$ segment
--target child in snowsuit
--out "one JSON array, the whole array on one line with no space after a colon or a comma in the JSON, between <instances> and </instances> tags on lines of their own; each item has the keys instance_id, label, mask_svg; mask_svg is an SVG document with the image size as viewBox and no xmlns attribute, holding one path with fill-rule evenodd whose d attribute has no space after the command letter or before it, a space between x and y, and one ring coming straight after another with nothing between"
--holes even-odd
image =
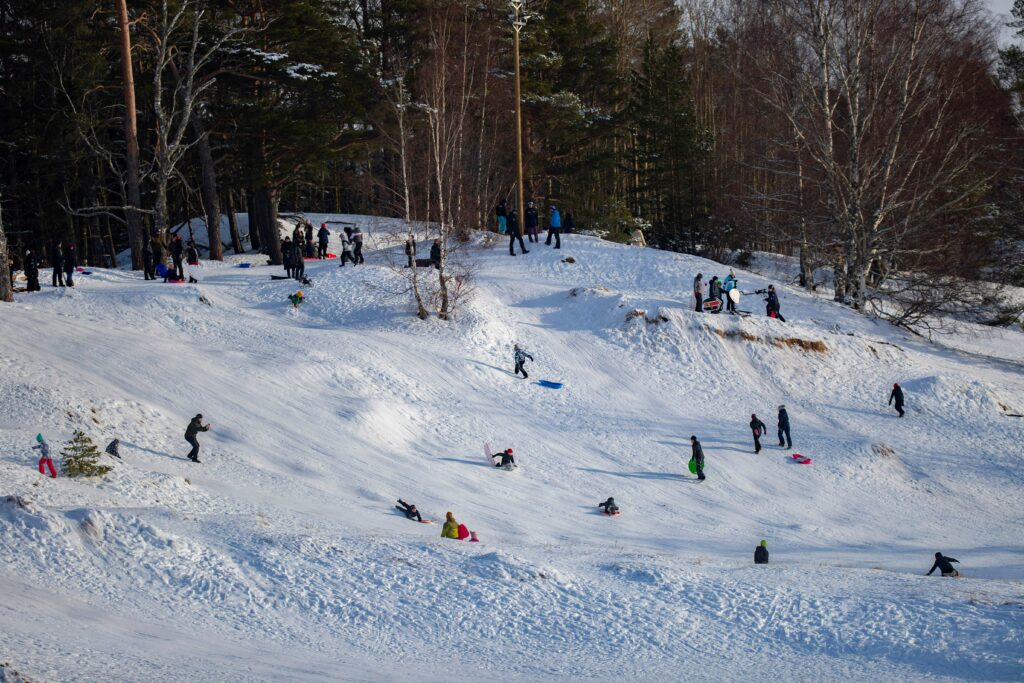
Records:
<instances>
[{"instance_id":1,"label":"child in snowsuit","mask_svg":"<svg viewBox=\"0 0 1024 683\"><path fill-rule=\"evenodd\" d=\"M756 414L752 414L749 425L752 430L755 448L755 454L759 453L761 449L760 436L766 432L766 426L763 422L759 420Z\"/></svg>"},{"instance_id":2,"label":"child in snowsuit","mask_svg":"<svg viewBox=\"0 0 1024 683\"><path fill-rule=\"evenodd\" d=\"M607 500L598 505L599 509L601 509L604 514L611 516L619 512L619 509L615 502L613 497L609 497Z\"/></svg>"},{"instance_id":3,"label":"child in snowsuit","mask_svg":"<svg viewBox=\"0 0 1024 683\"><path fill-rule=\"evenodd\" d=\"M443 526L441 534L442 538L458 539L459 537L458 529L459 525L455 519L453 513L449 511L446 514L446 520Z\"/></svg>"},{"instance_id":4,"label":"child in snowsuit","mask_svg":"<svg viewBox=\"0 0 1024 683\"><path fill-rule=\"evenodd\" d=\"M497 458L501 458L500 462L496 463L494 467L511 467L516 466L513 454L513 448L508 448L503 452L497 453L492 455L492 459Z\"/></svg>"},{"instance_id":5,"label":"child in snowsuit","mask_svg":"<svg viewBox=\"0 0 1024 683\"><path fill-rule=\"evenodd\" d=\"M298 291L287 298L293 304L293 310L297 310L300 304L304 303L304 296L301 291Z\"/></svg>"},{"instance_id":6,"label":"child in snowsuit","mask_svg":"<svg viewBox=\"0 0 1024 683\"><path fill-rule=\"evenodd\" d=\"M780 303L776 292L773 285L769 285L767 292L766 305L766 312L768 317L775 318L782 322L786 322L780 311Z\"/></svg>"},{"instance_id":7,"label":"child in snowsuit","mask_svg":"<svg viewBox=\"0 0 1024 683\"><path fill-rule=\"evenodd\" d=\"M769 553L767 547L767 540L761 540L759 546L755 547L754 560L754 564L769 564Z\"/></svg>"},{"instance_id":8,"label":"child in snowsuit","mask_svg":"<svg viewBox=\"0 0 1024 683\"><path fill-rule=\"evenodd\" d=\"M904 397L902 389L898 383L894 383L889 402L891 406L895 400L895 408L901 418L905 415L904 406Z\"/></svg>"},{"instance_id":9,"label":"child in snowsuit","mask_svg":"<svg viewBox=\"0 0 1024 683\"><path fill-rule=\"evenodd\" d=\"M926 575L930 576L936 569L940 570L941 576L946 577L960 577L959 573L952 565L952 563L958 563L958 560L947 556L943 556L941 552L936 552L933 566Z\"/></svg>"},{"instance_id":10,"label":"child in snowsuit","mask_svg":"<svg viewBox=\"0 0 1024 683\"><path fill-rule=\"evenodd\" d=\"M696 464L696 473L699 481L702 481L706 478L703 472L704 458L702 447L696 436L692 435L690 438L692 446L692 458Z\"/></svg>"},{"instance_id":11,"label":"child in snowsuit","mask_svg":"<svg viewBox=\"0 0 1024 683\"><path fill-rule=\"evenodd\" d=\"M121 459L119 452L119 439L114 438L108 445L105 450L106 453L116 458Z\"/></svg>"},{"instance_id":12,"label":"child in snowsuit","mask_svg":"<svg viewBox=\"0 0 1024 683\"><path fill-rule=\"evenodd\" d=\"M185 439L192 447L187 457L193 462L199 463L198 456L200 446L196 436L200 432L205 432L209 430L211 425L202 426L202 414L197 414L190 422L185 433Z\"/></svg>"},{"instance_id":13,"label":"child in snowsuit","mask_svg":"<svg viewBox=\"0 0 1024 683\"><path fill-rule=\"evenodd\" d=\"M407 518L411 520L414 519L422 523L423 519L415 505L406 503L402 499L398 499L398 503L395 507L404 513Z\"/></svg>"},{"instance_id":14,"label":"child in snowsuit","mask_svg":"<svg viewBox=\"0 0 1024 683\"><path fill-rule=\"evenodd\" d=\"M787 412L784 405L780 405L778 413L778 427L779 447L792 448L792 443L790 433L790 424Z\"/></svg>"},{"instance_id":15,"label":"child in snowsuit","mask_svg":"<svg viewBox=\"0 0 1024 683\"><path fill-rule=\"evenodd\" d=\"M37 445L32 447L35 450L40 450L41 454L38 464L40 474L45 474L44 470L44 466L48 468L51 478L57 478L56 470L50 455L49 446L40 432L36 437Z\"/></svg>"},{"instance_id":16,"label":"child in snowsuit","mask_svg":"<svg viewBox=\"0 0 1024 683\"><path fill-rule=\"evenodd\" d=\"M514 374L517 376L521 372L524 379L528 378L528 375L524 368L524 365L527 358L531 361L535 359L528 353L517 345L514 346L514 355L515 369Z\"/></svg>"}]
</instances>

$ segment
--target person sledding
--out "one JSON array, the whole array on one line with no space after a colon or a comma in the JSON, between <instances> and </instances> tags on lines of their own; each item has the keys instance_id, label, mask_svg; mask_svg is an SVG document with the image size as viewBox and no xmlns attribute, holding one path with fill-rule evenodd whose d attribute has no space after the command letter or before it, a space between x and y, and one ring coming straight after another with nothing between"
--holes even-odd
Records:
<instances>
[{"instance_id":1,"label":"person sledding","mask_svg":"<svg viewBox=\"0 0 1024 683\"><path fill-rule=\"evenodd\" d=\"M115 438L106 446L105 452L110 455L119 459L121 459L121 454L120 456L119 449L120 443L119 439Z\"/></svg>"},{"instance_id":2,"label":"person sledding","mask_svg":"<svg viewBox=\"0 0 1024 683\"><path fill-rule=\"evenodd\" d=\"M767 541L762 539L759 545L755 548L754 557L754 564L769 564L769 553L767 545Z\"/></svg>"},{"instance_id":3,"label":"person sledding","mask_svg":"<svg viewBox=\"0 0 1024 683\"><path fill-rule=\"evenodd\" d=\"M293 310L297 310L304 301L304 296L302 291L300 290L289 296L288 299L293 306Z\"/></svg>"},{"instance_id":4,"label":"person sledding","mask_svg":"<svg viewBox=\"0 0 1024 683\"><path fill-rule=\"evenodd\" d=\"M513 454L513 448L507 448L506 450L492 455L492 459L498 459L494 467L510 469L517 467Z\"/></svg>"},{"instance_id":5,"label":"person sledding","mask_svg":"<svg viewBox=\"0 0 1024 683\"><path fill-rule=\"evenodd\" d=\"M895 409L898 413L901 419L905 414L904 407L904 395L901 387L898 383L894 383L892 391L889 400L889 405L892 405L895 401Z\"/></svg>"},{"instance_id":6,"label":"person sledding","mask_svg":"<svg viewBox=\"0 0 1024 683\"><path fill-rule=\"evenodd\" d=\"M936 552L934 564L926 575L929 576L937 569L939 569L942 577L959 577L960 575L957 569L952 566L952 563L960 563L954 558L945 556L940 552Z\"/></svg>"},{"instance_id":7,"label":"person sledding","mask_svg":"<svg viewBox=\"0 0 1024 683\"><path fill-rule=\"evenodd\" d=\"M56 478L57 474L50 453L49 446L41 433L36 436L37 445L33 446L33 450L39 450L41 454L38 463L38 467L40 474L45 474L44 467L48 469L51 478Z\"/></svg>"},{"instance_id":8,"label":"person sledding","mask_svg":"<svg viewBox=\"0 0 1024 683\"><path fill-rule=\"evenodd\" d=\"M408 519L420 522L424 522L422 517L416 506L417 505L407 503L401 499L398 499L396 509L400 510Z\"/></svg>"},{"instance_id":9,"label":"person sledding","mask_svg":"<svg viewBox=\"0 0 1024 683\"><path fill-rule=\"evenodd\" d=\"M598 507L603 514L610 516L618 515L620 511L619 508L615 502L613 497L609 497L607 500L599 504Z\"/></svg>"},{"instance_id":10,"label":"person sledding","mask_svg":"<svg viewBox=\"0 0 1024 683\"><path fill-rule=\"evenodd\" d=\"M524 379L528 378L528 374L525 370L524 366L526 359L534 362L534 358L517 344L514 347L514 357L515 369L514 373L517 377L521 372Z\"/></svg>"}]
</instances>

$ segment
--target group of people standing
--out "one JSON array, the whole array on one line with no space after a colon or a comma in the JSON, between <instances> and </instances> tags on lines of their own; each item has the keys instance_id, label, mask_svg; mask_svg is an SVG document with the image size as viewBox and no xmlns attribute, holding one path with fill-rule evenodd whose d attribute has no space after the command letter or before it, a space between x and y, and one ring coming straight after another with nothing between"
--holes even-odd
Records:
<instances>
[{"instance_id":1,"label":"group of people standing","mask_svg":"<svg viewBox=\"0 0 1024 683\"><path fill-rule=\"evenodd\" d=\"M518 239L522 255L529 253L524 243L518 215L516 209L508 210L506 199L501 199L495 209L498 234L506 234L510 237L509 247L510 255L515 256L514 246ZM556 204L551 204L549 211L546 245L550 247L554 239L554 249L560 249L562 231L570 232L576 227L571 212L566 212L564 219ZM526 236L531 243L539 243L540 217L534 201L530 199L524 211L524 223Z\"/></svg>"},{"instance_id":2,"label":"group of people standing","mask_svg":"<svg viewBox=\"0 0 1024 683\"><path fill-rule=\"evenodd\" d=\"M69 243L65 245L63 241L57 240L50 247L50 264L52 268L52 287L74 287L74 274L78 266L77 254L74 243ZM23 260L23 271L27 281L26 292L41 291L39 276L40 264L36 254L30 249L26 249ZM13 283L14 272L12 268L11 273Z\"/></svg>"},{"instance_id":3,"label":"group of people standing","mask_svg":"<svg viewBox=\"0 0 1024 683\"><path fill-rule=\"evenodd\" d=\"M715 314L720 313L724 306L730 313L736 313L735 303L730 295L731 290L738 290L738 280L734 270L730 269L729 273L724 280L719 280L718 276L713 276L705 287L702 273L698 273L694 279L693 286L695 301L695 308L696 312L702 312L706 309Z\"/></svg>"},{"instance_id":4,"label":"group of people standing","mask_svg":"<svg viewBox=\"0 0 1024 683\"><path fill-rule=\"evenodd\" d=\"M314 226L308 219L297 223L291 235L285 237L281 244L282 261L288 277L301 281L305 280L305 259L327 259L330 233L326 223L322 223L314 238ZM343 267L348 261L356 265L364 263L363 248L364 235L358 227L347 226L340 233L342 250L339 267Z\"/></svg>"}]
</instances>

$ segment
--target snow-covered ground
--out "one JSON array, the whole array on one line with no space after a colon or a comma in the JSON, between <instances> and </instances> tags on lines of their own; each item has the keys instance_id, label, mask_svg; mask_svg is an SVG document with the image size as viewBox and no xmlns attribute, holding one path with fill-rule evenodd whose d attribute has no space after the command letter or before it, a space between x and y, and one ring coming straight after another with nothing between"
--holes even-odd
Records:
<instances>
[{"instance_id":1,"label":"snow-covered ground","mask_svg":"<svg viewBox=\"0 0 1024 683\"><path fill-rule=\"evenodd\" d=\"M32 681L279 681L850 680L1021 680L1024 675L1024 418L1024 354L1024 334L1005 331L951 351L793 289L781 289L786 324L764 318L761 301L744 300L747 319L692 313L690 287L694 272L725 274L725 267L697 258L567 236L560 252L536 244L529 255L509 258L505 244L473 246L478 294L453 323L415 320L405 300L385 296L399 279L373 241L363 268L308 262L307 303L294 315L284 298L296 288L254 254L204 266L200 285L149 284L130 272L95 270L71 289L20 295L0 308L0 503L0 658ZM30 446L40 430L58 451L77 427L101 445L119 436L124 458L102 482L41 478ZM449 511L481 536L479 545L442 540L439 526L410 523L391 506L401 496L438 521ZM771 432L755 456L747 423L754 411L773 429L776 407L785 403L793 421L794 450L777 449ZM185 423L198 411L210 422L199 465L186 462ZM512 474L485 466L483 442L513 448L522 468ZM924 578L936 549L960 559L965 579ZM703 441L709 478L699 485L686 471L691 433ZM514 341L533 353L529 382L510 375ZM900 421L885 404L894 380L906 389L908 416ZM755 568L751 552L762 537L769 542L773 564ZM605 518L594 507L610 494L623 506L622 517ZM745 291L770 281L738 270ZM533 379L564 381L563 390L542 389ZM793 451L814 457L809 467L790 463Z\"/></svg>"}]
</instances>

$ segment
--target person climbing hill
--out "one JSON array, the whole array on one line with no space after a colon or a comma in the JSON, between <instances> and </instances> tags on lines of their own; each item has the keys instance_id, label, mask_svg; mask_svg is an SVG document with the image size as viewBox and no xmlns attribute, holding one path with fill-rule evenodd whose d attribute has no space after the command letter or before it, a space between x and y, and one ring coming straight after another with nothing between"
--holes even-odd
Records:
<instances>
[{"instance_id":1,"label":"person climbing hill","mask_svg":"<svg viewBox=\"0 0 1024 683\"><path fill-rule=\"evenodd\" d=\"M396 508L404 513L407 518L411 520L415 519L417 521L422 522L424 521L416 506L417 505L407 503L401 499L398 499Z\"/></svg>"},{"instance_id":2,"label":"person climbing hill","mask_svg":"<svg viewBox=\"0 0 1024 683\"><path fill-rule=\"evenodd\" d=\"M927 572L926 576L930 576L936 569L940 570L941 576L946 577L959 577L960 575L957 569L952 566L952 563L960 563L957 559L951 557L945 556L940 552L936 552L934 564L931 569Z\"/></svg>"},{"instance_id":3,"label":"person climbing hill","mask_svg":"<svg viewBox=\"0 0 1024 683\"><path fill-rule=\"evenodd\" d=\"M905 414L904 407L904 395L901 386L897 383L895 383L889 398L889 405L892 405L895 401L895 409L898 413L901 419Z\"/></svg>"},{"instance_id":4,"label":"person climbing hill","mask_svg":"<svg viewBox=\"0 0 1024 683\"><path fill-rule=\"evenodd\" d=\"M752 431L755 448L755 454L759 453L761 449L760 438L767 430L766 425L753 413L749 425Z\"/></svg>"},{"instance_id":5,"label":"person climbing hill","mask_svg":"<svg viewBox=\"0 0 1024 683\"><path fill-rule=\"evenodd\" d=\"M754 564L769 564L769 553L767 545L767 541L762 539L759 545L755 548L754 557Z\"/></svg>"},{"instance_id":6,"label":"person climbing hill","mask_svg":"<svg viewBox=\"0 0 1024 683\"><path fill-rule=\"evenodd\" d=\"M602 513L612 517L620 512L619 508L615 502L613 497L609 497L606 501L602 502L598 506Z\"/></svg>"},{"instance_id":7,"label":"person climbing hill","mask_svg":"<svg viewBox=\"0 0 1024 683\"><path fill-rule=\"evenodd\" d=\"M458 528L460 527L454 516L450 511L446 513L446 519L441 532L441 538L448 538L458 540L459 536Z\"/></svg>"},{"instance_id":8,"label":"person climbing hill","mask_svg":"<svg viewBox=\"0 0 1024 683\"><path fill-rule=\"evenodd\" d=\"M521 372L524 379L528 378L528 374L525 370L524 365L527 358L533 363L534 358L517 344L514 347L514 359L515 367L514 374L517 376Z\"/></svg>"},{"instance_id":9,"label":"person climbing hill","mask_svg":"<svg viewBox=\"0 0 1024 683\"><path fill-rule=\"evenodd\" d=\"M45 474L44 467L48 468L51 478L56 478L57 475L50 453L49 445L45 440L41 433L36 436L37 445L33 446L33 450L39 450L41 454L38 462L38 466L40 474Z\"/></svg>"},{"instance_id":10,"label":"person climbing hill","mask_svg":"<svg viewBox=\"0 0 1024 683\"><path fill-rule=\"evenodd\" d=\"M207 432L212 426L208 424L203 427L202 422L203 417L202 414L197 414L190 422L187 427L185 434L185 439L192 447L187 457L191 462L199 463L198 454L200 449L200 445L197 439L198 432Z\"/></svg>"}]
</instances>

